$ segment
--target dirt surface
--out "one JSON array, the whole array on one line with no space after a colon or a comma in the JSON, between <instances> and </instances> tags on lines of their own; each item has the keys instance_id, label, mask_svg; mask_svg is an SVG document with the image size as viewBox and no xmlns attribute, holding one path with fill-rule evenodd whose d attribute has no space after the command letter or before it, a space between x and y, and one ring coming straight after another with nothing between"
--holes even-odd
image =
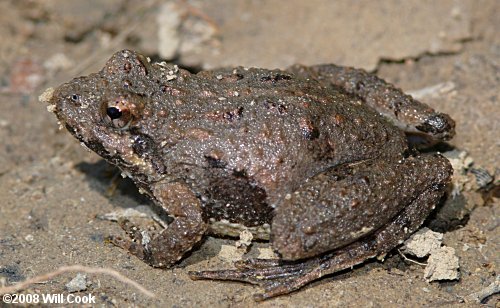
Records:
<instances>
[{"instance_id":1,"label":"dirt surface","mask_svg":"<svg viewBox=\"0 0 500 308\"><path fill-rule=\"evenodd\" d=\"M451 115L457 122L457 135L450 143L451 147L468 152L475 163L468 171L480 167L499 178L500 60L500 1L298 1L237 1L225 0L203 1L53 1L0 1L0 210L0 288L72 264L114 269L154 293L157 297L149 298L131 286L103 274L87 274L86 289L77 294L95 294L97 304L104 306L253 306L252 294L259 288L244 284L189 280L187 270L230 268L232 259L240 257L233 240L208 238L176 267L168 270L154 269L103 240L109 234L122 234L118 224L96 218L106 213L148 203L129 181L113 181L116 171L95 154L87 152L64 130L59 130L55 118L37 98L44 89L100 68L113 52L123 48L135 49L155 59L162 57L193 69L231 65L285 67L291 64L337 63L370 69L406 90L424 95L423 100L432 106ZM453 211L442 222L437 214L426 223L431 228L444 233L443 244L454 249L460 261L460 280L426 283L423 266L407 261L396 252L387 256L384 262L373 260L351 270L321 279L297 292L258 304L262 306L376 306L393 307L481 305L466 296L487 287L498 279L500 248L499 236L500 206L498 188L482 194L472 185L466 185L453 204L461 204L462 211ZM60 275L24 289L23 294L67 293L66 284L78 275L74 272ZM482 305L499 306L499 294L484 298ZM265 242L252 245L250 256L267 251Z\"/></svg>"}]
</instances>

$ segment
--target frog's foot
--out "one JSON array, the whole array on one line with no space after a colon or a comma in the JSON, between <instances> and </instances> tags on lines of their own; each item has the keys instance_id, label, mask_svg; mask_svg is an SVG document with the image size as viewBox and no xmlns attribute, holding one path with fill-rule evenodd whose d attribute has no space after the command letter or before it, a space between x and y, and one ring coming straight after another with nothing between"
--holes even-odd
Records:
<instances>
[{"instance_id":1,"label":"frog's foot","mask_svg":"<svg viewBox=\"0 0 500 308\"><path fill-rule=\"evenodd\" d=\"M281 295L287 294L299 289L307 284L320 278L325 275L334 273L361 263L367 259L378 254L372 250L367 250L358 243L355 243L344 248L320 257L309 259L305 261L290 261L258 259L248 259L235 262L236 270L209 271L189 272L191 279L205 279L238 281L258 285L262 287L265 292L254 294L255 301L260 301Z\"/></svg>"},{"instance_id":2,"label":"frog's foot","mask_svg":"<svg viewBox=\"0 0 500 308\"><path fill-rule=\"evenodd\" d=\"M140 259L144 259L144 241L147 241L150 237L147 232L141 232L140 228L131 223L128 219L120 218L118 221L118 223L122 229L126 232L130 239L126 239L119 236L115 236L111 235L106 238L106 241L110 243L127 251L136 256Z\"/></svg>"}]
</instances>

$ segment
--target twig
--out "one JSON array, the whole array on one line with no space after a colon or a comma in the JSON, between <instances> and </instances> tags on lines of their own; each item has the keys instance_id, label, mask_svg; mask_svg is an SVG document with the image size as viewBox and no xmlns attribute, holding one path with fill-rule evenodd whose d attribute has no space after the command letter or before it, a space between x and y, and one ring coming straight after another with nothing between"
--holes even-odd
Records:
<instances>
[{"instance_id":1,"label":"twig","mask_svg":"<svg viewBox=\"0 0 500 308\"><path fill-rule=\"evenodd\" d=\"M426 263L422 263L411 259L407 257L406 256L404 253L402 253L400 249L397 249L398 252L402 258L406 261L417 264L421 266L427 266L427 264Z\"/></svg>"},{"instance_id":2,"label":"twig","mask_svg":"<svg viewBox=\"0 0 500 308\"><path fill-rule=\"evenodd\" d=\"M0 288L0 294L4 294L11 293L24 289L33 284L52 279L57 276L69 272L83 272L91 274L105 274L111 276L116 279L135 288L145 295L149 297L155 297L155 294L145 288L138 283L128 278L116 271L112 269L106 268L98 268L88 267L80 265L72 265L70 266L63 266L52 272L42 275L34 277L18 283L14 285Z\"/></svg>"},{"instance_id":3,"label":"twig","mask_svg":"<svg viewBox=\"0 0 500 308\"><path fill-rule=\"evenodd\" d=\"M183 14L183 18L185 18L189 16L189 15L200 18L201 19L211 26L216 32L220 32L219 27L216 21L211 17L200 9L189 3L185 0L184 0L177 2L177 5L181 6L185 7L184 8L187 12Z\"/></svg>"}]
</instances>

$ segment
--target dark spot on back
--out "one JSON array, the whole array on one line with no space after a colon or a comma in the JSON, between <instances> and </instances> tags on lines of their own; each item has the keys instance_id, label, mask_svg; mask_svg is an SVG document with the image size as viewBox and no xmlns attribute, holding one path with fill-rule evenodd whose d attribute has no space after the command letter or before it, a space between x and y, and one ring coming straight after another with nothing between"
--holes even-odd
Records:
<instances>
[{"instance_id":1,"label":"dark spot on back","mask_svg":"<svg viewBox=\"0 0 500 308\"><path fill-rule=\"evenodd\" d=\"M306 139L311 140L317 139L320 136L320 132L318 128L314 125L312 120L306 117L303 117L298 120L300 129L302 132L302 134Z\"/></svg>"},{"instance_id":2,"label":"dark spot on back","mask_svg":"<svg viewBox=\"0 0 500 308\"><path fill-rule=\"evenodd\" d=\"M123 79L123 87L126 89L130 88L132 86L132 82L129 80L125 79L124 81Z\"/></svg>"},{"instance_id":3,"label":"dark spot on back","mask_svg":"<svg viewBox=\"0 0 500 308\"><path fill-rule=\"evenodd\" d=\"M233 171L233 175L236 177L247 177L247 173L245 169L239 170L234 169Z\"/></svg>"},{"instance_id":4,"label":"dark spot on back","mask_svg":"<svg viewBox=\"0 0 500 308\"><path fill-rule=\"evenodd\" d=\"M269 82L276 83L280 81L284 81L291 80L292 78L291 76L279 73L269 76L264 76L260 78L260 81L265 82Z\"/></svg>"},{"instance_id":5,"label":"dark spot on back","mask_svg":"<svg viewBox=\"0 0 500 308\"><path fill-rule=\"evenodd\" d=\"M277 111L279 114L283 114L285 113L287 109L285 105L281 104L278 104L272 101L266 99L264 102L264 104L265 108L273 111Z\"/></svg>"},{"instance_id":6,"label":"dark spot on back","mask_svg":"<svg viewBox=\"0 0 500 308\"><path fill-rule=\"evenodd\" d=\"M311 128L305 127L302 128L302 133L304 137L305 138L309 140L313 140L318 138L320 134L318 128L314 127Z\"/></svg>"},{"instance_id":7,"label":"dark spot on back","mask_svg":"<svg viewBox=\"0 0 500 308\"><path fill-rule=\"evenodd\" d=\"M365 86L365 85L363 81L360 81L356 82L355 86L356 92L360 92L360 91L364 90Z\"/></svg>"},{"instance_id":8,"label":"dark spot on back","mask_svg":"<svg viewBox=\"0 0 500 308\"><path fill-rule=\"evenodd\" d=\"M231 122L238 119L242 118L243 108L244 110L243 106L238 108L234 110L228 111L223 114L223 118Z\"/></svg>"},{"instance_id":9,"label":"dark spot on back","mask_svg":"<svg viewBox=\"0 0 500 308\"><path fill-rule=\"evenodd\" d=\"M206 155L204 156L210 168L225 168L226 164L227 166L226 162L222 161L223 160L210 156Z\"/></svg>"}]
</instances>

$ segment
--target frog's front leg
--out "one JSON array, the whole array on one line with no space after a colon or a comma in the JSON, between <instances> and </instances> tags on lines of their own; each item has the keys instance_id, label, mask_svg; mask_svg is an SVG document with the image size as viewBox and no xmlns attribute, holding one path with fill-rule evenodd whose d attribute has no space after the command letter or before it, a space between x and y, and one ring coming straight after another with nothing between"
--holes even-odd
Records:
<instances>
[{"instance_id":1,"label":"frog's front leg","mask_svg":"<svg viewBox=\"0 0 500 308\"><path fill-rule=\"evenodd\" d=\"M172 265L177 261L201 239L207 228L206 224L203 220L202 209L200 201L185 184L177 183L162 183L160 182L153 185L153 194L158 203L162 206L169 215L174 217L173 222L168 225L168 227L152 238L146 231L139 231L132 227L126 222L122 222L122 228L131 233L135 241L127 240L115 237L109 238L112 243L128 251L152 266L157 267L168 267Z\"/></svg>"},{"instance_id":2,"label":"frog's front leg","mask_svg":"<svg viewBox=\"0 0 500 308\"><path fill-rule=\"evenodd\" d=\"M448 161L440 155L426 155L395 161L380 159L334 168L312 178L280 205L275 214L272 225L272 245L284 260L274 261L252 260L237 263L237 270L193 272L189 274L196 279L210 279L233 280L258 284L264 287L264 293L257 294L255 298L259 300L291 292L321 277L353 266L375 256L385 254L398 245L419 227L444 194L445 186L449 181L452 169Z\"/></svg>"}]
</instances>

